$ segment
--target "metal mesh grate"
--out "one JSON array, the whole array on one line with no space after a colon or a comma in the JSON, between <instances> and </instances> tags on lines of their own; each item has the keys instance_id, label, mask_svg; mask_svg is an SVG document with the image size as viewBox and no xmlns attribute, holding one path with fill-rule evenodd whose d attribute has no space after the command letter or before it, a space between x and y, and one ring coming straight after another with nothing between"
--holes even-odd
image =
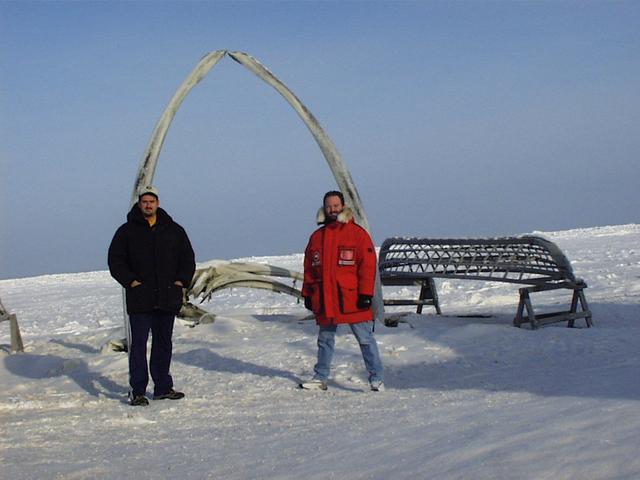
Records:
<instances>
[{"instance_id":1,"label":"metal mesh grate","mask_svg":"<svg viewBox=\"0 0 640 480\"><path fill-rule=\"evenodd\" d=\"M554 243L540 237L531 236L484 239L439 239L417 238L392 238L385 240L381 248L379 267L383 280L445 277L530 284L537 285L562 281L576 281L570 263L563 253Z\"/></svg>"}]
</instances>

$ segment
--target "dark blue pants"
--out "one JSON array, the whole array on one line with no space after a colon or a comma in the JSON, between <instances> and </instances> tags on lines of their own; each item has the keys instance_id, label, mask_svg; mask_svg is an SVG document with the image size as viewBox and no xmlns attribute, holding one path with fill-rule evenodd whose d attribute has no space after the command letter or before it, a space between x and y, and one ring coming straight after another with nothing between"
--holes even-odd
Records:
<instances>
[{"instance_id":1,"label":"dark blue pants","mask_svg":"<svg viewBox=\"0 0 640 480\"><path fill-rule=\"evenodd\" d=\"M173 388L173 382L169 372L172 353L172 332L175 318L174 314L161 311L155 311L146 313L131 314L129 318L131 330L131 343L129 353L129 378L133 396L145 395L149 379L149 368L154 384L154 396L165 394ZM151 330L152 341L150 361L148 367L146 354L148 337Z\"/></svg>"}]
</instances>

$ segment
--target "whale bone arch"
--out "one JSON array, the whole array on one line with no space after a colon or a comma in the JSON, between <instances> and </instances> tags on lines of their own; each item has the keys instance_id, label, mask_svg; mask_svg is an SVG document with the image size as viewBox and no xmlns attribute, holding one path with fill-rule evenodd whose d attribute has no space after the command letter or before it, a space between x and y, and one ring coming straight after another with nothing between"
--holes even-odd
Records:
<instances>
[{"instance_id":1,"label":"whale bone arch","mask_svg":"<svg viewBox=\"0 0 640 480\"><path fill-rule=\"evenodd\" d=\"M370 233L370 227L359 194L348 169L334 144L314 116L289 88L255 58L243 52L238 51L216 50L205 55L193 69L178 88L169 102L154 129L139 166L131 197L131 206L137 201L139 194L145 186L152 184L160 152L170 125L181 104L187 95L213 68L223 57L228 56L252 72L266 83L274 88L289 104L303 121L316 141L329 166L339 188L353 211L357 223ZM373 300L374 319L382 321L384 316L384 307L382 299L382 290L378 272L376 272L376 288Z\"/></svg>"}]
</instances>

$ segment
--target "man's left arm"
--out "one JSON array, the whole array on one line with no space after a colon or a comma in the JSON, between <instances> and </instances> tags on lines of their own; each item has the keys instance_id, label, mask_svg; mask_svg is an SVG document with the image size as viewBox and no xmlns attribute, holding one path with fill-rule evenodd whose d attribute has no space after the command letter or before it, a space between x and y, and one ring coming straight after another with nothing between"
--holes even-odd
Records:
<instances>
[{"instance_id":1,"label":"man's left arm","mask_svg":"<svg viewBox=\"0 0 640 480\"><path fill-rule=\"evenodd\" d=\"M377 264L374 246L370 236L365 230L362 230L362 234L359 242L358 243L358 290L359 295L373 297L375 289L375 281Z\"/></svg>"},{"instance_id":2,"label":"man's left arm","mask_svg":"<svg viewBox=\"0 0 640 480\"><path fill-rule=\"evenodd\" d=\"M178 253L178 265L176 281L182 283L182 288L188 288L195 272L195 255L189 239L185 231L181 228L182 239L180 251Z\"/></svg>"}]
</instances>

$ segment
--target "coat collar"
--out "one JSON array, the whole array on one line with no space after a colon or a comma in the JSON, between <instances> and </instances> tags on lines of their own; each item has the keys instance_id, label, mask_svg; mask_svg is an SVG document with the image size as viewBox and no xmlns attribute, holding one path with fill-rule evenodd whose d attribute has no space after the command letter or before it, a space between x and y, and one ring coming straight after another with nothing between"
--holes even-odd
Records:
<instances>
[{"instance_id":1,"label":"coat collar","mask_svg":"<svg viewBox=\"0 0 640 480\"><path fill-rule=\"evenodd\" d=\"M342 212L337 216L337 221L341 223L347 223L352 220L353 220L354 216L352 209L346 205ZM326 215L323 207L320 207L317 214L316 219L316 223L319 225L325 224L326 219Z\"/></svg>"}]
</instances>

